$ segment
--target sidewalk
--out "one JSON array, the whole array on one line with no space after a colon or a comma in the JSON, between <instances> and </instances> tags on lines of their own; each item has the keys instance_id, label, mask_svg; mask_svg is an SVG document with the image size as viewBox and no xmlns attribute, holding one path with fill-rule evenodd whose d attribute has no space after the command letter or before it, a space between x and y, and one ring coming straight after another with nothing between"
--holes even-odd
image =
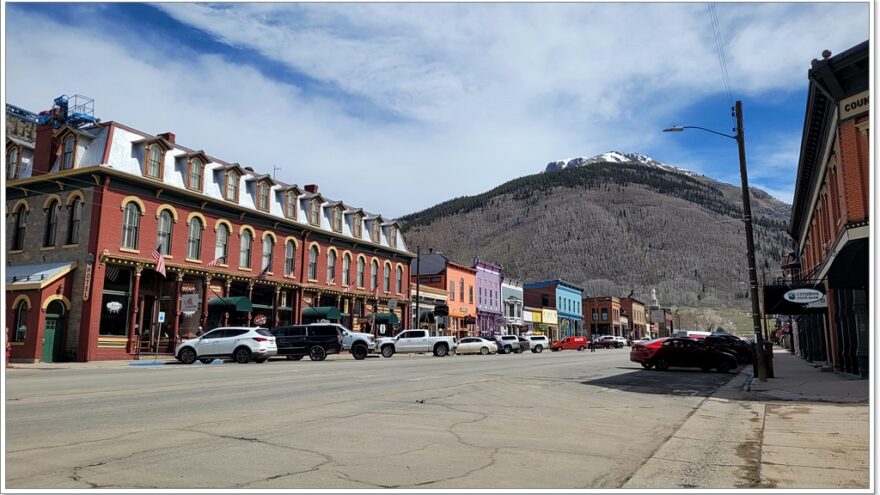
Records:
<instances>
[{"instance_id":1,"label":"sidewalk","mask_svg":"<svg viewBox=\"0 0 880 495\"><path fill-rule=\"evenodd\" d=\"M870 380L856 380L834 373L824 372L784 349L775 349L774 356L775 377L764 383L753 380L750 391L745 390L753 368L748 365L726 385L704 401L669 439L633 475L621 488L820 488L837 489L870 488Z\"/></svg>"},{"instance_id":2,"label":"sidewalk","mask_svg":"<svg viewBox=\"0 0 880 495\"><path fill-rule=\"evenodd\" d=\"M130 366L140 366L151 365L155 362L159 364L167 364L177 362L169 356L159 356L155 360L152 355L148 357L144 356L139 360L103 360L84 362L61 362L45 363L41 362L31 363L11 363L6 367L7 371L15 369L45 370L68 369L84 369L107 368L126 368Z\"/></svg>"}]
</instances>

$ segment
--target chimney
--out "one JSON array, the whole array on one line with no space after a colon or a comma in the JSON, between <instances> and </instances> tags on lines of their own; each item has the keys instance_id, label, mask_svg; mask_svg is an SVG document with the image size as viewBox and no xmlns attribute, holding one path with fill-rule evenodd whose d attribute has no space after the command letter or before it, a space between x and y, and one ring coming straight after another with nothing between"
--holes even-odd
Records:
<instances>
[{"instance_id":1,"label":"chimney","mask_svg":"<svg viewBox=\"0 0 880 495\"><path fill-rule=\"evenodd\" d=\"M34 177L49 173L55 158L55 149L54 136L55 130L52 125L52 121L48 123L37 127L34 148L34 155L31 176Z\"/></svg>"},{"instance_id":2,"label":"chimney","mask_svg":"<svg viewBox=\"0 0 880 495\"><path fill-rule=\"evenodd\" d=\"M310 193L318 193L318 185L314 184L304 185L305 192L306 191Z\"/></svg>"},{"instance_id":3,"label":"chimney","mask_svg":"<svg viewBox=\"0 0 880 495\"><path fill-rule=\"evenodd\" d=\"M172 144L175 144L175 134L171 132L167 132L157 135Z\"/></svg>"}]
</instances>

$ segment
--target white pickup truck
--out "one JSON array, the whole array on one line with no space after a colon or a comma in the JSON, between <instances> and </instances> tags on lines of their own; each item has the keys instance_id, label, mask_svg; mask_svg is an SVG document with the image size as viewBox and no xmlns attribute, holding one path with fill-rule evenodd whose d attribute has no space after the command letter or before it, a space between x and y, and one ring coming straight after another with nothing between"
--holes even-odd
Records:
<instances>
[{"instance_id":1,"label":"white pickup truck","mask_svg":"<svg viewBox=\"0 0 880 495\"><path fill-rule=\"evenodd\" d=\"M396 353L422 353L433 352L434 356L442 357L448 355L450 351L454 350L455 344L453 336L446 336L430 337L428 330L404 330L395 336L388 338L380 338L376 346L383 357L389 358Z\"/></svg>"}]
</instances>

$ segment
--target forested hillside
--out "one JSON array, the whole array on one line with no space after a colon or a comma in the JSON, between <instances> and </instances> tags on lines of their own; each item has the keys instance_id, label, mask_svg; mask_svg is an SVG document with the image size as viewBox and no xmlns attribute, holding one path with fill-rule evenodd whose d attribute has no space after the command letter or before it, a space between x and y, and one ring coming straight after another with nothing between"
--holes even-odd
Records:
<instances>
[{"instance_id":1,"label":"forested hillside","mask_svg":"<svg viewBox=\"0 0 880 495\"><path fill-rule=\"evenodd\" d=\"M745 238L741 216L741 196L737 187L707 178L632 164L596 163L575 167L515 179L479 195L454 199L401 219L409 247L433 248L465 263L476 255L503 264L506 275L528 281L559 277L582 285L590 295L627 295L632 291L646 301L652 288L656 288L661 304L685 306L743 306L748 297ZM787 242L788 207L759 190L753 190L752 197L759 270L776 273Z\"/></svg>"}]
</instances>

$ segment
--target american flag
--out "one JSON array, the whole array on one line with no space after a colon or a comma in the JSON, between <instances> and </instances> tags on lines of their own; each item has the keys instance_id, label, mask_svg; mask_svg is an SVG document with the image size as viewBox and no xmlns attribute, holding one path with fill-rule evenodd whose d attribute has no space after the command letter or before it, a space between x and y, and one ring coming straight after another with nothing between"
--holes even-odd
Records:
<instances>
[{"instance_id":1,"label":"american flag","mask_svg":"<svg viewBox=\"0 0 880 495\"><path fill-rule=\"evenodd\" d=\"M207 266L212 267L216 267L225 262L225 260L226 256L221 256L214 259L207 264Z\"/></svg>"},{"instance_id":2,"label":"american flag","mask_svg":"<svg viewBox=\"0 0 880 495\"><path fill-rule=\"evenodd\" d=\"M156 262L154 270L163 276L163 278L167 278L164 257L161 252L162 243L160 242L154 251L151 256Z\"/></svg>"},{"instance_id":3,"label":"american flag","mask_svg":"<svg viewBox=\"0 0 880 495\"><path fill-rule=\"evenodd\" d=\"M113 265L106 268L106 278L112 282L115 282L120 272L120 270L118 266Z\"/></svg>"},{"instance_id":4,"label":"american flag","mask_svg":"<svg viewBox=\"0 0 880 495\"><path fill-rule=\"evenodd\" d=\"M263 280L267 278L268 272L271 265L267 265L258 276L257 278L260 280Z\"/></svg>"},{"instance_id":5,"label":"american flag","mask_svg":"<svg viewBox=\"0 0 880 495\"><path fill-rule=\"evenodd\" d=\"M378 297L379 287L380 286L379 283L378 278L377 278L373 292L374 297Z\"/></svg>"},{"instance_id":6,"label":"american flag","mask_svg":"<svg viewBox=\"0 0 880 495\"><path fill-rule=\"evenodd\" d=\"M343 289L343 293L350 293L353 285L353 283L348 283L350 284L345 285Z\"/></svg>"}]
</instances>

